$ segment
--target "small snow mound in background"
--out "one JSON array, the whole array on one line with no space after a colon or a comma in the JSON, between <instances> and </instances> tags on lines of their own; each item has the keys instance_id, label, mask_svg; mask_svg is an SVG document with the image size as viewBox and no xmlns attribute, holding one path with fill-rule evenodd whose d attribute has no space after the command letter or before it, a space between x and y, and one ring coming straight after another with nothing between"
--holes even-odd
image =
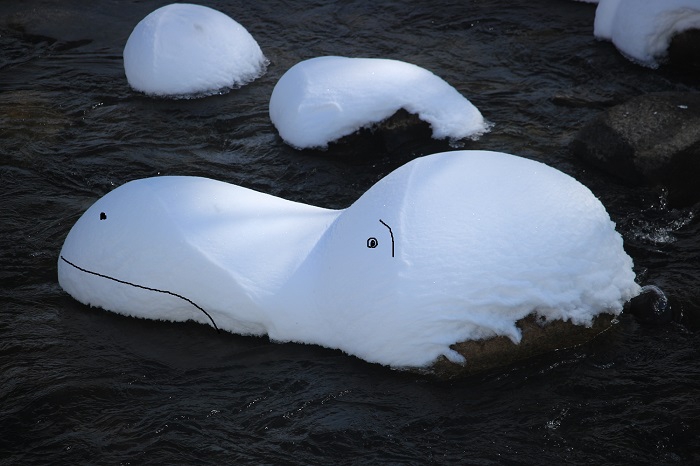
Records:
<instances>
[{"instance_id":1,"label":"small snow mound in background","mask_svg":"<svg viewBox=\"0 0 700 466\"><path fill-rule=\"evenodd\" d=\"M204 6L189 4L172 4L157 9L144 18L133 30L126 44L123 55L125 72L129 83L133 89L150 95L173 97L189 97L213 94L221 90L245 84L258 78L266 71L267 61L257 43L244 27L223 13Z\"/></svg>"},{"instance_id":2,"label":"small snow mound in background","mask_svg":"<svg viewBox=\"0 0 700 466\"><path fill-rule=\"evenodd\" d=\"M429 71L412 64L388 59L352 58L329 56L303 61L290 68L280 79L273 91L270 102L270 117L285 142L297 148L325 148L328 144L360 129L385 120L402 108L430 124L435 139L450 139L476 138L490 128L477 108L444 80Z\"/></svg>"}]
</instances>

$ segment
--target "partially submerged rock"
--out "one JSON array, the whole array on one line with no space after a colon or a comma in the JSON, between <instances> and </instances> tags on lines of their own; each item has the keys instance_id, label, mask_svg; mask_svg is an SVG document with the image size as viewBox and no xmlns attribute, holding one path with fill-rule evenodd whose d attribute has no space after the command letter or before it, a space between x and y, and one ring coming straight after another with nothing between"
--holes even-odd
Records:
<instances>
[{"instance_id":1,"label":"partially submerged rock","mask_svg":"<svg viewBox=\"0 0 700 466\"><path fill-rule=\"evenodd\" d=\"M130 86L135 90L153 96L173 98L190 98L208 96L242 86L265 74L268 62L254 38L243 26L222 12L200 5L175 3L158 8L138 23L127 40L123 53L125 73Z\"/></svg>"},{"instance_id":2,"label":"partially submerged rock","mask_svg":"<svg viewBox=\"0 0 700 466\"><path fill-rule=\"evenodd\" d=\"M669 203L676 205L690 205L700 200L700 183L696 180L700 169L700 93L655 93L640 96L609 109L584 126L574 138L571 144L571 151L580 158L628 183L639 184L663 185L669 189Z\"/></svg>"},{"instance_id":3,"label":"partially submerged rock","mask_svg":"<svg viewBox=\"0 0 700 466\"><path fill-rule=\"evenodd\" d=\"M575 347L590 341L613 326L615 317L611 314L601 314L595 317L591 327L575 325L568 321L559 320L543 324L533 314L518 321L517 325L522 333L522 341L518 344L513 343L508 337L500 336L485 340L470 341L460 342L450 347L466 358L465 365L454 363L443 357L439 359L430 369L430 373L440 378L450 378L467 375L499 367L504 367L513 363L558 350Z\"/></svg>"},{"instance_id":4,"label":"partially submerged rock","mask_svg":"<svg viewBox=\"0 0 700 466\"><path fill-rule=\"evenodd\" d=\"M402 108L431 124L432 138L455 140L478 137L490 129L490 125L475 106L459 92L440 77L425 69L409 63L389 59L325 56L303 61L290 68L277 82L270 98L270 118L284 141L297 149L322 149L343 137L372 126L388 118Z\"/></svg>"},{"instance_id":5,"label":"partially submerged rock","mask_svg":"<svg viewBox=\"0 0 700 466\"><path fill-rule=\"evenodd\" d=\"M492 369L502 368L517 362L556 351L576 347L590 342L600 335L612 329L617 321L617 316L609 313L601 313L593 318L592 326L576 325L569 321L558 320L546 322L532 314L518 321L517 325L523 335L521 341L517 344L507 337L499 336L490 339L459 342L450 347L466 358L465 364L454 363L443 357L439 358L427 371L423 371L442 379L446 379L468 375ZM640 293L625 303L623 314L633 315L640 324L659 325L671 322L674 317L672 306L663 291L655 285L647 285L642 288Z\"/></svg>"},{"instance_id":6,"label":"partially submerged rock","mask_svg":"<svg viewBox=\"0 0 700 466\"><path fill-rule=\"evenodd\" d=\"M58 284L80 302L130 316L173 321L196 320L222 330L245 335L267 335L274 341L308 343L338 349L370 362L398 368L431 366L441 355L460 365L466 360L451 345L502 335L520 344L523 332L516 324L534 312L547 322L566 321L586 328L601 313L619 314L627 301L639 294L632 262L608 213L591 191L573 178L540 162L492 151L452 151L415 159L380 180L345 210L333 210L294 202L227 183L199 177L163 176L130 181L100 198L77 221L66 238L58 260ZM555 337L563 345L573 338Z\"/></svg>"},{"instance_id":7,"label":"partially submerged rock","mask_svg":"<svg viewBox=\"0 0 700 466\"><path fill-rule=\"evenodd\" d=\"M660 64L668 62L669 48L673 38L686 32L700 28L700 4L695 0L655 0L651 1L629 0L601 0L596 11L594 26L594 37L603 40L610 40L625 57L640 65L656 69ZM690 50L699 51L697 45Z\"/></svg>"},{"instance_id":8,"label":"partially submerged rock","mask_svg":"<svg viewBox=\"0 0 700 466\"><path fill-rule=\"evenodd\" d=\"M678 69L695 73L700 73L700 29L689 29L678 34L672 38L668 50L668 64Z\"/></svg>"},{"instance_id":9,"label":"partially submerged rock","mask_svg":"<svg viewBox=\"0 0 700 466\"><path fill-rule=\"evenodd\" d=\"M430 124L422 120L416 115L401 109L390 117L380 122L352 133L328 144L327 149L305 149L318 155L338 157L350 161L376 160L382 156L387 156L400 160L406 157L412 158L428 154L453 150L455 144L446 139L433 139ZM460 147L469 148L471 140L460 141Z\"/></svg>"}]
</instances>

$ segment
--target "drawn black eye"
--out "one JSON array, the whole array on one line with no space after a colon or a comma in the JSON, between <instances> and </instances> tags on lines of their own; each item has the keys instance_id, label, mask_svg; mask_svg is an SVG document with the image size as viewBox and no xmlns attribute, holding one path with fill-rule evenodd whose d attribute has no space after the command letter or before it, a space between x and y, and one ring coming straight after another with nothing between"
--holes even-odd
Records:
<instances>
[{"instance_id":1,"label":"drawn black eye","mask_svg":"<svg viewBox=\"0 0 700 466\"><path fill-rule=\"evenodd\" d=\"M100 220L106 220L107 218L106 214L105 212L101 212L100 215Z\"/></svg>"},{"instance_id":2,"label":"drawn black eye","mask_svg":"<svg viewBox=\"0 0 700 466\"><path fill-rule=\"evenodd\" d=\"M370 248L376 248L378 245L378 241L376 238L372 237L371 237L367 239L367 247Z\"/></svg>"}]
</instances>

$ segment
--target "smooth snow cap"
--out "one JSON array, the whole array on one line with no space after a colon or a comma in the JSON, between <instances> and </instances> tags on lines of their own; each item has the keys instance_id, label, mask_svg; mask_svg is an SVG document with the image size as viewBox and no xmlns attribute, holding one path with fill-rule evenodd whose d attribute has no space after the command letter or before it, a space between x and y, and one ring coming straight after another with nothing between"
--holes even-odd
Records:
<instances>
[{"instance_id":1,"label":"smooth snow cap","mask_svg":"<svg viewBox=\"0 0 700 466\"><path fill-rule=\"evenodd\" d=\"M268 63L256 41L245 28L225 14L207 7L193 4L171 4L155 10L138 23L130 35L123 53L125 73L130 86L135 90L151 95L181 98L208 95L248 83L264 74Z\"/></svg>"},{"instance_id":2,"label":"smooth snow cap","mask_svg":"<svg viewBox=\"0 0 700 466\"><path fill-rule=\"evenodd\" d=\"M503 335L518 343L522 335L515 322L529 314L588 326L600 312L620 313L625 302L639 293L630 257L624 252L622 239L599 200L577 180L542 163L502 153L479 151L454 151L415 159L381 179L346 210L330 210L289 201L219 181L193 177L157 177L128 182L96 201L74 225L64 243L58 265L59 284L78 301L126 315L174 321L194 320L240 334L267 334L272 340L309 343L339 349L369 361L397 367L429 365L442 355L459 362L462 357L449 347L454 343Z\"/></svg>"},{"instance_id":3,"label":"smooth snow cap","mask_svg":"<svg viewBox=\"0 0 700 466\"><path fill-rule=\"evenodd\" d=\"M700 29L700 0L600 0L596 12L594 34L596 38L611 41L627 58L641 65L656 68L666 55L673 36L689 29Z\"/></svg>"},{"instance_id":4,"label":"smooth snow cap","mask_svg":"<svg viewBox=\"0 0 700 466\"><path fill-rule=\"evenodd\" d=\"M450 139L475 138L488 130L488 125L477 108L444 80L427 70L409 63L387 59L353 58L329 56L302 61L291 68L280 78L273 91L270 102L270 117L284 141L296 148L325 148L330 143L365 127L381 122L403 108L431 125L434 139Z\"/></svg>"}]
</instances>

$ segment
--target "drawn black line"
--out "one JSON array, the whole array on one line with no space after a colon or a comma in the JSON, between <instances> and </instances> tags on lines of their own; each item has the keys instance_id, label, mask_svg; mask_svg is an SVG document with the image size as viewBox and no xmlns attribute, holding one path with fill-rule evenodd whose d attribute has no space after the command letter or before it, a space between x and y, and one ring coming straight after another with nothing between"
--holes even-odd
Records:
<instances>
[{"instance_id":1,"label":"drawn black line","mask_svg":"<svg viewBox=\"0 0 700 466\"><path fill-rule=\"evenodd\" d=\"M136 284L122 280L102 274L82 268L71 262L61 255L60 258L69 265L83 272L120 283L142 289L161 293L173 296L183 300L189 303L206 315L212 323L217 332L220 333L220 330L209 313L191 300L183 296L170 291L157 289Z\"/></svg>"},{"instance_id":2,"label":"drawn black line","mask_svg":"<svg viewBox=\"0 0 700 466\"><path fill-rule=\"evenodd\" d=\"M381 223L386 227L387 227L389 231L391 236L392 246L392 257L396 256L394 254L395 245L394 247L394 237L393 232L390 226L383 221L384 220L379 219L380 223Z\"/></svg>"}]
</instances>

